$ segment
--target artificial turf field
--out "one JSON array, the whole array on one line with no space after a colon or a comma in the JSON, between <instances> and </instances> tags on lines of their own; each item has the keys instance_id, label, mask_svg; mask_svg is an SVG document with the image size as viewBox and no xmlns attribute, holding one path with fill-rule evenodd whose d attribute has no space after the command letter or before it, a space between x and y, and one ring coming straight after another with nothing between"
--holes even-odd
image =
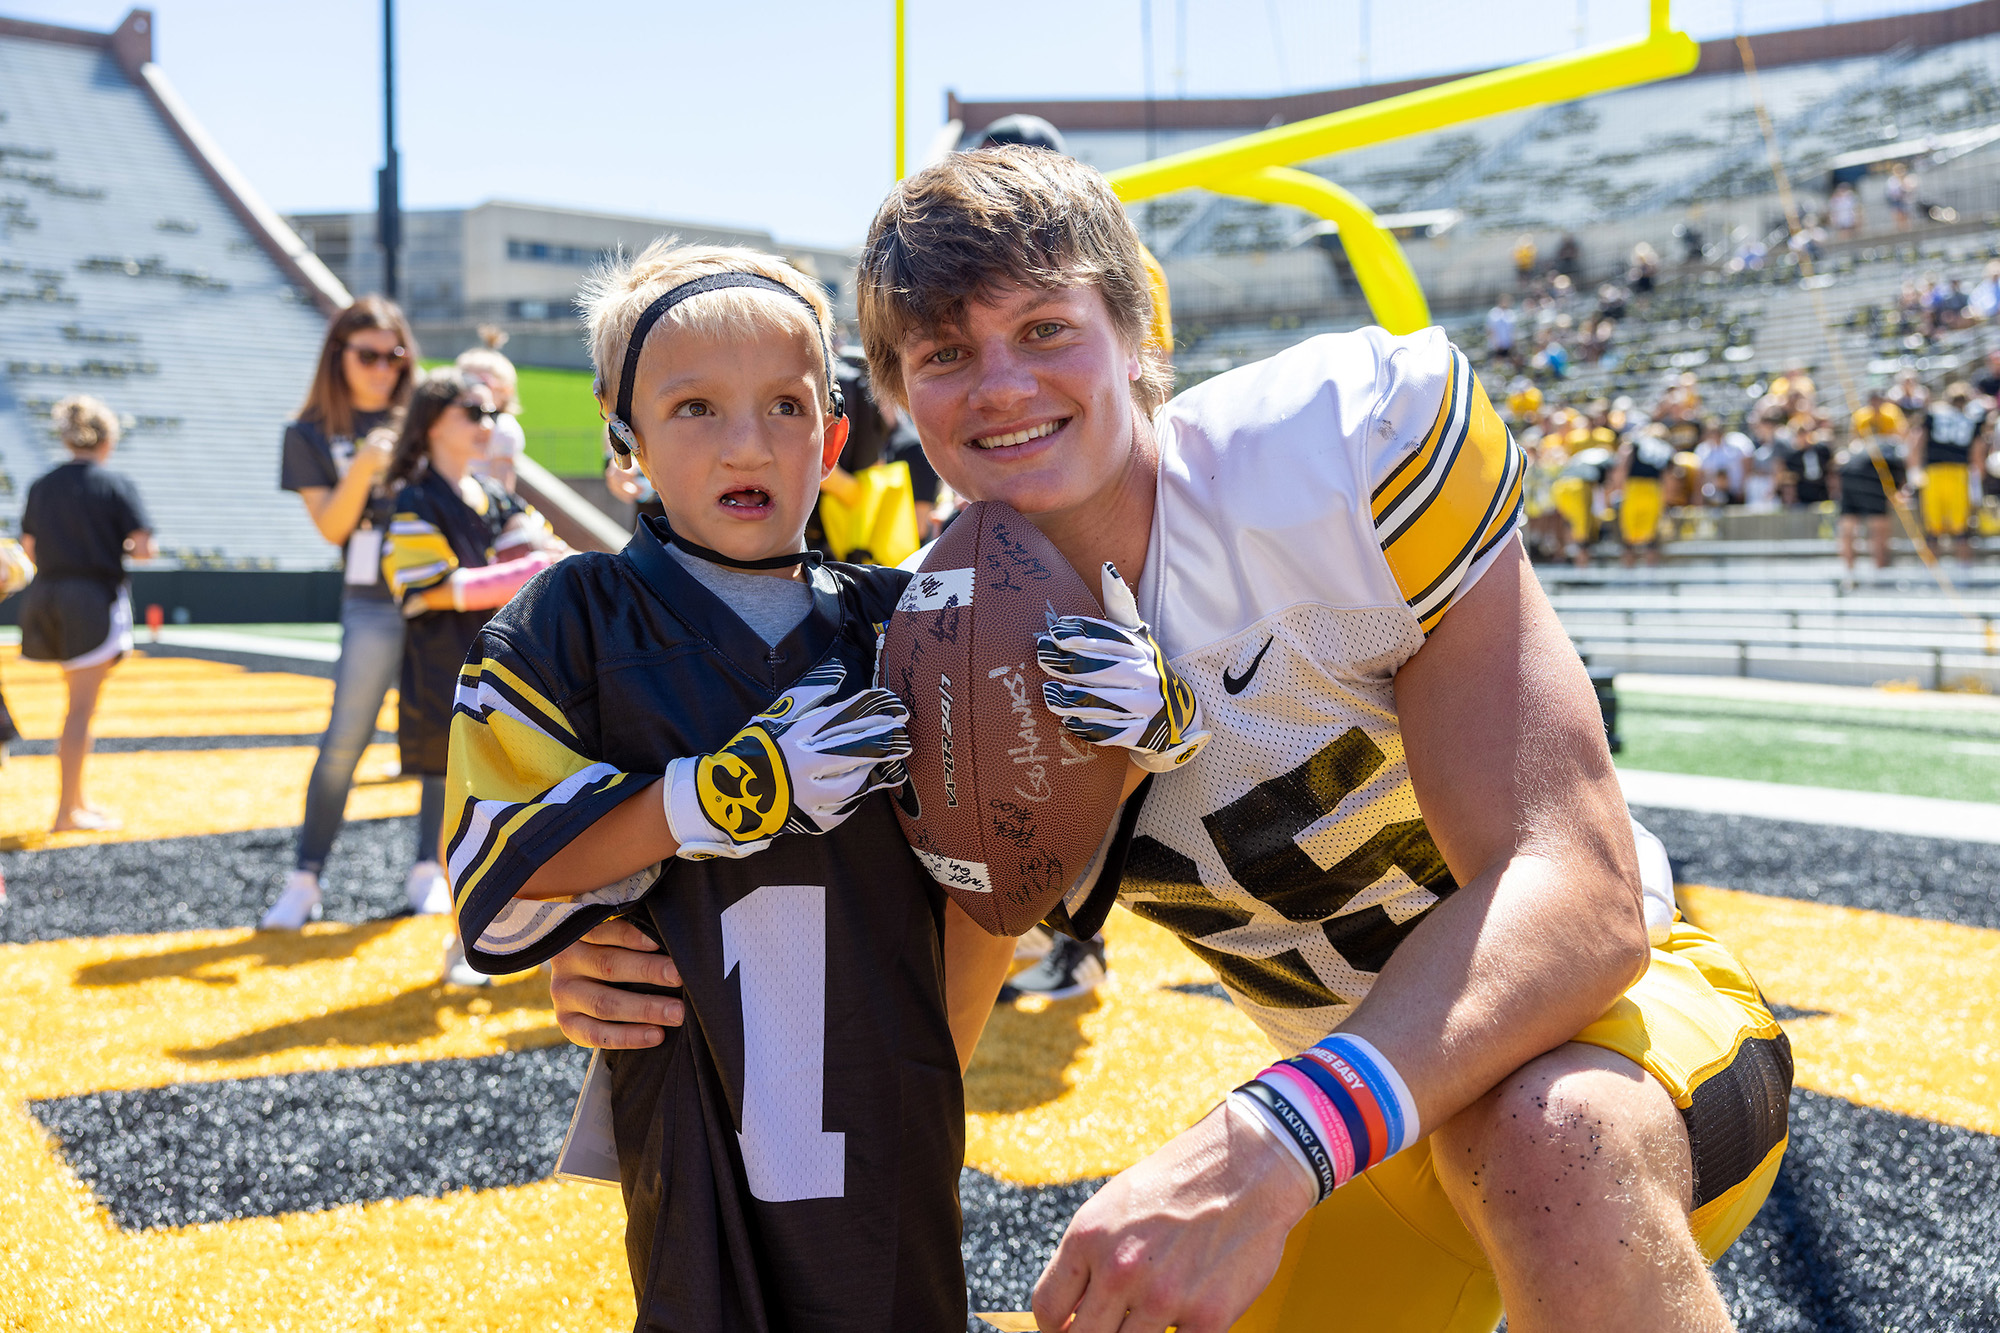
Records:
<instances>
[{"instance_id":1,"label":"artificial turf field","mask_svg":"<svg viewBox=\"0 0 2000 1333\"><path fill-rule=\"evenodd\" d=\"M44 835L56 779L47 741L29 741L0 772L0 866L11 894L0 927L0 1327L11 1329L604 1329L630 1324L616 1191L546 1180L583 1061L555 1031L544 987L533 975L474 992L437 984L444 921L397 916L414 836L415 783L392 777L390 747L370 751L327 877L327 920L293 937L249 930L283 874L330 682L180 658L136 658L112 679L90 790L127 822L117 834ZM1744 1329L2000 1329L2000 845L1861 833L1742 817L1640 810L1678 859L1684 910L1742 953L1785 1020L1798 1059L1792 1146L1770 1203L1716 1271ZM970 1077L965 1244L973 1308L1017 1309L1075 1204L1269 1058L1260 1036L1221 999L1203 965L1155 927L1119 912L1108 928L1113 978L1090 998L995 1014ZM1947 724L1861 709L1832 721L1629 695L1623 727L1633 765L1994 801L2000 758L1981 751L1985 714ZM60 723L56 675L0 647L0 679L25 734L46 739ZM1814 728L1862 737L1844 746L1790 734Z\"/></svg>"}]
</instances>

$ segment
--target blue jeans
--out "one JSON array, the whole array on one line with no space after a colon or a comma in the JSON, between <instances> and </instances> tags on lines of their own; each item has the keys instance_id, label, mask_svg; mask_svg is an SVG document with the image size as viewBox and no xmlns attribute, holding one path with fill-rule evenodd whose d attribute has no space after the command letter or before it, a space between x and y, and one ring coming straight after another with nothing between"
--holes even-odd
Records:
<instances>
[{"instance_id":1,"label":"blue jeans","mask_svg":"<svg viewBox=\"0 0 2000 1333\"><path fill-rule=\"evenodd\" d=\"M341 607L342 650L335 669L335 687L330 720L310 779L296 857L296 868L319 874L342 823L345 804L359 758L375 732L377 718L388 689L396 683L400 671L405 623L397 603L349 598ZM427 860L435 851L425 851L418 858Z\"/></svg>"}]
</instances>

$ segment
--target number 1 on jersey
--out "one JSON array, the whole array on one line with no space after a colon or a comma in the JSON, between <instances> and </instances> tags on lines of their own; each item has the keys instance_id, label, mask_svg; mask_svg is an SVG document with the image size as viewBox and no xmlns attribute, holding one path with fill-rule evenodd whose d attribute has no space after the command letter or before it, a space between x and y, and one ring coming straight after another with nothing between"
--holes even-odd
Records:
<instances>
[{"instance_id":1,"label":"number 1 on jersey","mask_svg":"<svg viewBox=\"0 0 2000 1333\"><path fill-rule=\"evenodd\" d=\"M739 1140L750 1193L759 1200L773 1203L844 1195L844 1133L823 1131L827 994L827 912L824 886L763 886L721 912L724 977L741 967L744 1052L744 1085Z\"/></svg>"}]
</instances>

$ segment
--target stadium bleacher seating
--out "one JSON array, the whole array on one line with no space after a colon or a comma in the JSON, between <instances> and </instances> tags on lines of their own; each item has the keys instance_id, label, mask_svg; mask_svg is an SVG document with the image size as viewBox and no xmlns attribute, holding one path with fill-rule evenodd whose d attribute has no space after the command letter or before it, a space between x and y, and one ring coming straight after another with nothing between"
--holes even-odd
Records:
<instances>
[{"instance_id":1,"label":"stadium bleacher seating","mask_svg":"<svg viewBox=\"0 0 2000 1333\"><path fill-rule=\"evenodd\" d=\"M61 458L47 418L54 401L79 391L100 397L121 414L127 428L114 465L134 478L152 515L164 565L203 568L323 569L332 554L297 504L273 503L279 435L310 380L325 319L309 294L283 270L185 147L157 102L106 45L23 34L37 25L15 24L0 34L0 345L0 532L15 532L28 483Z\"/></svg>"}]
</instances>

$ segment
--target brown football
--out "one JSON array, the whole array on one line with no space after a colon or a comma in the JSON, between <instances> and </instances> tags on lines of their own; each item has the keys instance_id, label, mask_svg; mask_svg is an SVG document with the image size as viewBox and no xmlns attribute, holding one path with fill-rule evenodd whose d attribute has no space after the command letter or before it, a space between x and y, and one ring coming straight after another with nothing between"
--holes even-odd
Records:
<instances>
[{"instance_id":1,"label":"brown football","mask_svg":"<svg viewBox=\"0 0 2000 1333\"><path fill-rule=\"evenodd\" d=\"M897 803L906 836L932 875L980 926L995 935L1019 935L1041 921L1088 866L1116 812L1126 766L1123 751L1090 745L1071 736L1044 706L1035 638L1055 615L1104 614L1095 596L1051 542L1012 508L993 501L969 505L925 557L884 632L880 662L880 683L904 700L913 750L907 766L917 799L916 813Z\"/></svg>"}]
</instances>

